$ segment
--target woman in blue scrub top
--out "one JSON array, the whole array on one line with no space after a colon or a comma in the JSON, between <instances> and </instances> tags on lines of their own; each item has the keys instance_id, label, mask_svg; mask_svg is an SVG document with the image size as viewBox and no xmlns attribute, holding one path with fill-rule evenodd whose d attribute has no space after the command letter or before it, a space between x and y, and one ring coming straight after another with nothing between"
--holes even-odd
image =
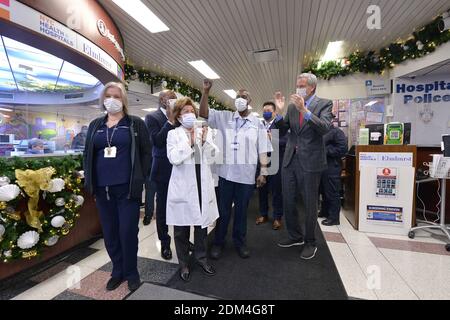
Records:
<instances>
[{"instance_id":1,"label":"woman in blue scrub top","mask_svg":"<svg viewBox=\"0 0 450 320\"><path fill-rule=\"evenodd\" d=\"M141 284L137 266L138 238L140 211L140 206L144 184L150 171L151 153L151 147L148 130L143 120L139 118L128 114L128 101L125 87L120 83L107 83L100 98L100 105L108 115L94 120L89 126L84 154L85 184L86 190L95 196L102 226L106 249L112 261L113 267L111 278L108 282L106 288L110 291L117 289L125 280L131 292L137 290Z\"/></svg>"}]
</instances>

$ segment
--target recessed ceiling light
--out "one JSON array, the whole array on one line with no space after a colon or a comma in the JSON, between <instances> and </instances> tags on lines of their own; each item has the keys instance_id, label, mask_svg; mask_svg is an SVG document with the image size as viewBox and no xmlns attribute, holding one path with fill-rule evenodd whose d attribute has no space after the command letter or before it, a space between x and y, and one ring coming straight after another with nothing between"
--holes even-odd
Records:
<instances>
[{"instance_id":1,"label":"recessed ceiling light","mask_svg":"<svg viewBox=\"0 0 450 320\"><path fill-rule=\"evenodd\" d=\"M336 41L334 42L330 42L324 55L320 60L321 64L322 63L330 61L333 61L343 57L343 47L344 41Z\"/></svg>"},{"instance_id":2,"label":"recessed ceiling light","mask_svg":"<svg viewBox=\"0 0 450 320\"><path fill-rule=\"evenodd\" d=\"M236 99L237 94L235 90L229 89L231 90L224 90L224 91L227 95L233 99Z\"/></svg>"},{"instance_id":3,"label":"recessed ceiling light","mask_svg":"<svg viewBox=\"0 0 450 320\"><path fill-rule=\"evenodd\" d=\"M190 64L204 76L209 79L213 80L216 79L220 79L220 76L210 67L202 60L198 60L200 61L192 61L188 63Z\"/></svg>"},{"instance_id":4,"label":"recessed ceiling light","mask_svg":"<svg viewBox=\"0 0 450 320\"><path fill-rule=\"evenodd\" d=\"M157 33L171 30L140 0L111 0L130 16L152 33Z\"/></svg>"}]
</instances>

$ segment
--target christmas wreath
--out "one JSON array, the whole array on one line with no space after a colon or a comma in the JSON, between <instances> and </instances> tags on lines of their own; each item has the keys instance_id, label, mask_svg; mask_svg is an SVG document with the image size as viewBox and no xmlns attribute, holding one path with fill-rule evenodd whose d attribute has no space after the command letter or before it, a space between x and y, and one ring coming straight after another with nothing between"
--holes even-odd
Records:
<instances>
[{"instance_id":1,"label":"christmas wreath","mask_svg":"<svg viewBox=\"0 0 450 320\"><path fill-rule=\"evenodd\" d=\"M46 248L56 245L61 237L68 235L79 217L79 213L84 201L81 191L84 174L80 171L82 162L81 156L70 157L41 159L0 159L0 261L5 262L22 259L29 259L39 256Z\"/></svg>"}]
</instances>

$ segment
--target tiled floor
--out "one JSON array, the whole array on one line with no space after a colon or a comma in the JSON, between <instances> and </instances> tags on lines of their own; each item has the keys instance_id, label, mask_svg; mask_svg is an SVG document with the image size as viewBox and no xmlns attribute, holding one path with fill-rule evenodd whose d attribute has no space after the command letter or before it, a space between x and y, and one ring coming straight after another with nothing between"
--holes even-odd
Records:
<instances>
[{"instance_id":1,"label":"tiled floor","mask_svg":"<svg viewBox=\"0 0 450 320\"><path fill-rule=\"evenodd\" d=\"M360 233L354 229L342 215L340 226L328 227L321 226L349 297L358 299L381 300L389 300L450 299L450 254L445 251L445 243L442 237L424 232L419 232L413 241L407 237ZM111 269L110 261L105 249L103 240L99 240L88 248L80 250L63 261L40 273L5 290L0 290L0 299L79 300L97 300L146 299L202 299L206 298L170 289L165 286L178 270L177 259L175 251L173 260L169 263L163 260L160 255L160 247L156 231L155 220L150 226L144 227L141 222L139 237L140 242L138 266L144 285L132 295L124 282L115 292L106 292L105 284L109 278ZM171 227L170 233L174 235Z\"/></svg>"},{"instance_id":2,"label":"tiled floor","mask_svg":"<svg viewBox=\"0 0 450 320\"><path fill-rule=\"evenodd\" d=\"M430 299L445 300L450 299L450 254L445 249L445 239L437 234L431 234L425 231L418 232L415 239L411 240L406 236L397 236L374 234L368 234L356 231L342 214L340 226L330 227L322 227L332 254L347 291L350 297L374 300L426 300Z\"/></svg>"}]
</instances>

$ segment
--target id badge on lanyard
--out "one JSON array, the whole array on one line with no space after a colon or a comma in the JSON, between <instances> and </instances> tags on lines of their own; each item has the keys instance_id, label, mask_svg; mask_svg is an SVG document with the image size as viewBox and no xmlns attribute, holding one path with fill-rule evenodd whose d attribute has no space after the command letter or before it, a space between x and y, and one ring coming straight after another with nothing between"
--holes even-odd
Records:
<instances>
[{"instance_id":1,"label":"id badge on lanyard","mask_svg":"<svg viewBox=\"0 0 450 320\"><path fill-rule=\"evenodd\" d=\"M117 157L117 147L106 147L104 151L104 158L108 158L112 159Z\"/></svg>"},{"instance_id":2,"label":"id badge on lanyard","mask_svg":"<svg viewBox=\"0 0 450 320\"><path fill-rule=\"evenodd\" d=\"M106 136L108 147L107 146L104 150L104 158L107 159L115 159L117 156L117 147L113 146L112 147L112 143L114 135L118 129L116 124L116 126L113 130L113 132L110 140L109 137L109 131L107 127L106 132Z\"/></svg>"},{"instance_id":3,"label":"id badge on lanyard","mask_svg":"<svg viewBox=\"0 0 450 320\"><path fill-rule=\"evenodd\" d=\"M240 131L246 124L248 120L246 118L240 128L238 128L238 119L236 119L235 133L235 137L234 141L231 144L231 150L236 151L237 151L240 149L240 145L238 141L238 135Z\"/></svg>"}]
</instances>

